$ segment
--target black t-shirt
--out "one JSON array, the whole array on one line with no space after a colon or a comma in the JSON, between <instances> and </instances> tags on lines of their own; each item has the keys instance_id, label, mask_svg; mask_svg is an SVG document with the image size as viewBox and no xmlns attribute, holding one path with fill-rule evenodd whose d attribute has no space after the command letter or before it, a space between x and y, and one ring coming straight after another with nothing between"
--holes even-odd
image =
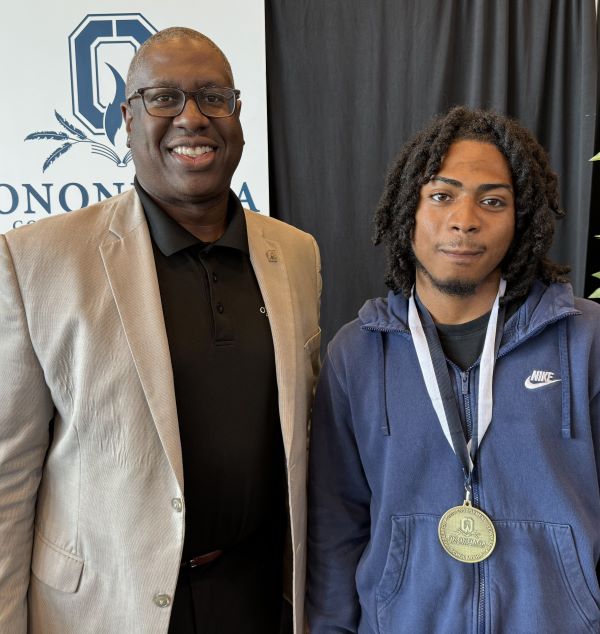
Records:
<instances>
[{"instance_id":1,"label":"black t-shirt","mask_svg":"<svg viewBox=\"0 0 600 634\"><path fill-rule=\"evenodd\" d=\"M479 358L483 349L487 327L491 311L475 319L462 324L444 324L436 323L436 327L440 341L446 357L457 365L462 370L468 370ZM521 300L513 300L506 304L502 321L502 326L518 310Z\"/></svg>"},{"instance_id":2,"label":"black t-shirt","mask_svg":"<svg viewBox=\"0 0 600 634\"><path fill-rule=\"evenodd\" d=\"M471 321L461 324L444 324L436 323L437 330L441 345L447 358L451 360L463 370L467 369L476 362L480 355L483 348L490 312L485 314Z\"/></svg>"}]
</instances>

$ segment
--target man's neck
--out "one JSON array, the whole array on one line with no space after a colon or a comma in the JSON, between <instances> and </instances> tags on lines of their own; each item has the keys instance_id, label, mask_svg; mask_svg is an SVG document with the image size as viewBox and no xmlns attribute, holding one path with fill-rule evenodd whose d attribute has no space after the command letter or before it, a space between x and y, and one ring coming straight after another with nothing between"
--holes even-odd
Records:
<instances>
[{"instance_id":1,"label":"man's neck","mask_svg":"<svg viewBox=\"0 0 600 634\"><path fill-rule=\"evenodd\" d=\"M195 202L172 204L168 201L158 199L146 190L156 204L176 222L193 235L203 242L208 243L216 242L226 231L229 192L225 192L223 196L206 202Z\"/></svg>"},{"instance_id":2,"label":"man's neck","mask_svg":"<svg viewBox=\"0 0 600 634\"><path fill-rule=\"evenodd\" d=\"M469 322L483 315L491 310L498 291L499 279L494 278L486 280L478 287L472 295L463 296L451 295L435 287L431 281L418 273L415 285L417 293L421 302L427 309L436 323L447 324L460 324Z\"/></svg>"}]
</instances>

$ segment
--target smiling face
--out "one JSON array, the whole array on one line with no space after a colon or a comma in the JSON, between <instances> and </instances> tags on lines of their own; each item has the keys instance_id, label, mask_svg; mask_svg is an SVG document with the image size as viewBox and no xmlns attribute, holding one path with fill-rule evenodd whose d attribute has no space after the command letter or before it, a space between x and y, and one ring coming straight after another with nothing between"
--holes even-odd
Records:
<instances>
[{"instance_id":1,"label":"smiling face","mask_svg":"<svg viewBox=\"0 0 600 634\"><path fill-rule=\"evenodd\" d=\"M235 114L225 118L208 118L200 112L194 99L188 99L181 114L176 117L154 117L146 112L140 97L123 106L123 110L137 177L142 186L158 204L166 208L191 205L210 206L226 199L231 179L241 157L243 145L243 135L239 119L241 103L237 101ZM220 53L204 41L183 37L158 42L148 49L131 90L148 87L169 86L191 91L207 86L233 87L227 67Z\"/></svg>"},{"instance_id":2,"label":"smiling face","mask_svg":"<svg viewBox=\"0 0 600 634\"><path fill-rule=\"evenodd\" d=\"M440 295L463 297L481 293L495 296L501 275L501 263L513 240L515 227L515 210L512 177L506 159L493 144L470 140L459 140L452 144L442 162L439 172L421 188L415 219L415 226L412 242L416 263L416 283L419 294Z\"/></svg>"}]
</instances>

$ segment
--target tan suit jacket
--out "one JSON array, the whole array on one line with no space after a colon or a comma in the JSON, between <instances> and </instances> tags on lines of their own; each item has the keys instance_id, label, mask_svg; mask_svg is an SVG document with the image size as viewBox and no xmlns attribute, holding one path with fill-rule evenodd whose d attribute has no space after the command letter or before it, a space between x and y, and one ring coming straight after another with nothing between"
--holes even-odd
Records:
<instances>
[{"instance_id":1,"label":"tan suit jacket","mask_svg":"<svg viewBox=\"0 0 600 634\"><path fill-rule=\"evenodd\" d=\"M166 633L180 564L184 534L185 497L179 431L169 351L149 231L140 201L133 190L88 208L15 230L0 238L0 631L4 634ZM303 598L305 578L307 420L318 366L320 335L318 316L321 285L319 252L313 237L278 221L246 211L250 256L269 316L274 345L282 435L287 461L293 564L292 587L296 634L303 631Z\"/></svg>"}]
</instances>

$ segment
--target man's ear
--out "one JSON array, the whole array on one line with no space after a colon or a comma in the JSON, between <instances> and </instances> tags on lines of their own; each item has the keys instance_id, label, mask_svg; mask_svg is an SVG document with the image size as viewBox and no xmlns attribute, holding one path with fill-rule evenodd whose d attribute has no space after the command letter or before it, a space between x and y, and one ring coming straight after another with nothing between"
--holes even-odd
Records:
<instances>
[{"instance_id":1,"label":"man's ear","mask_svg":"<svg viewBox=\"0 0 600 634\"><path fill-rule=\"evenodd\" d=\"M129 135L131 131L131 125L133 117L130 106L126 103L122 103L120 107L125 124L126 131Z\"/></svg>"}]
</instances>

